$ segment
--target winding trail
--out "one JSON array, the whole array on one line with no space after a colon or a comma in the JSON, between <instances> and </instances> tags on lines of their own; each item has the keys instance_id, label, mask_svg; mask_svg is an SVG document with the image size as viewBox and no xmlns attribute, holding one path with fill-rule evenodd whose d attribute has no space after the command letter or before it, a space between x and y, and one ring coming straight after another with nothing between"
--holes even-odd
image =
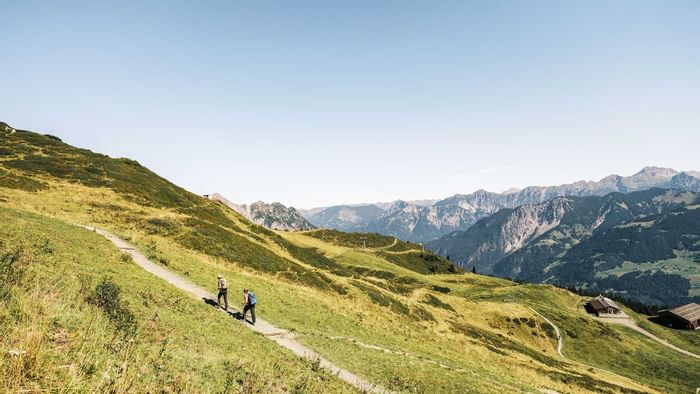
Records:
<instances>
[{"instance_id":1,"label":"winding trail","mask_svg":"<svg viewBox=\"0 0 700 394\"><path fill-rule=\"evenodd\" d=\"M537 315L543 319L551 326L552 326L555 331L558 343L557 350L558 354L562 357L568 359L563 353L563 339L560 332L559 328L551 321L543 315L534 309L530 307L528 308L531 310Z\"/></svg>"},{"instance_id":2,"label":"winding trail","mask_svg":"<svg viewBox=\"0 0 700 394\"><path fill-rule=\"evenodd\" d=\"M584 367L588 369L592 369L609 374L610 374L629 381L636 382L632 379L616 373L612 371L601 368L596 367L586 364L579 362L568 357L563 354L564 342L559 328L553 322L533 308L529 306L529 309L548 323L555 331L558 343L557 350L558 354L563 358L571 363Z\"/></svg>"},{"instance_id":3,"label":"winding trail","mask_svg":"<svg viewBox=\"0 0 700 394\"><path fill-rule=\"evenodd\" d=\"M255 325L240 323L245 327L260 334L286 348L301 357L319 361L321 367L336 375L344 381L356 387L361 391L371 393L391 393L382 387L372 384L349 371L337 366L313 350L303 345L295 340L293 333L276 327L263 319L258 318ZM212 303L217 298L211 293L161 266L152 262L148 258L122 239L103 229L77 224L79 226L102 235L113 243L117 248L130 255L135 263L145 270L202 301ZM232 315L240 313L230 307L228 312L218 308L220 312Z\"/></svg>"},{"instance_id":4,"label":"winding trail","mask_svg":"<svg viewBox=\"0 0 700 394\"><path fill-rule=\"evenodd\" d=\"M579 362L568 357L563 354L564 342L559 328L553 322L530 306L529 309L548 323L555 331L558 343L557 351L560 356L570 362L590 369L594 369L603 372L614 375L621 378L634 381L633 379L616 373L612 371ZM627 317L618 321L609 321L612 319L604 319L596 318L597 320L614 324L621 324L649 337L654 340L679 352L694 357L699 357L698 355L684 350L677 347L657 337L645 330L635 324L632 320Z\"/></svg>"},{"instance_id":5,"label":"winding trail","mask_svg":"<svg viewBox=\"0 0 700 394\"><path fill-rule=\"evenodd\" d=\"M678 347L672 344L667 341L660 338L639 326L629 317L611 318L601 318L597 317L595 319L604 323L615 324L622 325L631 329L671 349L688 356L700 359L700 355L691 352Z\"/></svg>"}]
</instances>

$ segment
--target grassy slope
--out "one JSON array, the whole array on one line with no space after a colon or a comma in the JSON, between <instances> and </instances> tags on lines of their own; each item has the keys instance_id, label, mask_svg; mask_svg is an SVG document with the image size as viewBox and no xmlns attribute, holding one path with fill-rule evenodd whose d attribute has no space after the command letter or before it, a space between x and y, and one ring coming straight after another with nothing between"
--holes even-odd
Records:
<instances>
[{"instance_id":1,"label":"grassy slope","mask_svg":"<svg viewBox=\"0 0 700 394\"><path fill-rule=\"evenodd\" d=\"M251 391L285 391L303 388L315 392L354 391L347 385L236 323L221 318L221 314L171 287L122 257L107 240L92 232L43 216L0 207L0 256L4 256L0 278L10 291L0 296L0 353L4 355L11 349L27 352L20 356L3 358L0 385L10 391L53 389L100 391L224 391L227 385ZM85 301L97 283L105 276L111 277L122 289L121 297L136 316L138 331L129 341L123 339L100 310ZM11 265L21 272L11 283L7 283L9 262L8 254L18 253L22 256Z\"/></svg>"},{"instance_id":2,"label":"grassy slope","mask_svg":"<svg viewBox=\"0 0 700 394\"><path fill-rule=\"evenodd\" d=\"M487 322L487 328L508 338L518 338L520 343L533 345L532 338L518 337L516 330L530 327L534 322L515 321L514 317L533 318L523 310L522 306L532 307L552 320L562 329L565 342L565 354L577 361L615 372L666 391L682 391L692 387L700 378L696 368L700 367L700 362L675 353L626 328L602 324L587 316L581 307L584 299L565 290L543 285L517 284L496 278L467 274L458 277L443 275L424 277L431 285L451 288L451 293L439 296L458 308L461 302L467 302L467 308L457 311L462 317L458 324L465 322L472 325L476 322ZM644 327L653 326L652 332L686 349L698 351L699 332L669 330L647 321L646 317L635 314L630 311L633 316L645 322ZM365 261L375 259L371 254L334 245L326 249L327 253L342 257L348 254L365 254ZM287 235L296 238L297 242L322 247L315 239L301 232ZM542 329L538 334L546 333L541 320L535 319L535 328ZM616 348L616 352L599 352L612 346ZM399 268L393 268L394 272L411 275L410 271L401 272ZM552 356L545 347L544 356ZM352 261L363 261L357 257L353 257ZM385 264L383 269L391 269L389 264ZM367 263L368 266L379 266L375 263Z\"/></svg>"},{"instance_id":3,"label":"grassy slope","mask_svg":"<svg viewBox=\"0 0 700 394\"><path fill-rule=\"evenodd\" d=\"M342 242L306 233L274 233L255 226L232 211L168 185L153 189L147 183L141 186L157 194L166 189L171 202L160 206L163 196L147 203L106 181L98 188L93 181L76 183L74 177L44 174L36 168L28 172L3 163L14 156L0 156L0 167L20 181L3 183L13 188L0 188L0 202L6 205L66 220L102 226L134 242L141 250L201 285L211 286L216 273L225 273L234 289L253 287L261 300L259 313L274 323L297 332L299 340L316 348L338 364L393 389L407 391L460 391L501 392L505 390L551 388L567 392L619 390L616 385L645 390L627 380L569 365L557 357L551 329L525 306L533 306L577 337L566 334L567 353L576 359L604 367L664 391L683 391L698 380L698 363L682 359L621 328L606 328L581 315L576 307L581 299L569 293L545 286L518 285L502 280L469 274L451 275L422 275L411 257L421 253L409 244L367 243L367 250L348 240ZM62 146L63 153L76 158L76 166L85 166L91 159ZM598 349L608 347L611 339L624 351L614 354L601 354ZM267 361L276 351L257 352L264 365L273 366ZM18 182L41 183L41 189L17 186ZM44 146L35 141L33 152ZM6 144L6 153L14 147ZM150 196L139 192L143 199Z\"/></svg>"}]
</instances>

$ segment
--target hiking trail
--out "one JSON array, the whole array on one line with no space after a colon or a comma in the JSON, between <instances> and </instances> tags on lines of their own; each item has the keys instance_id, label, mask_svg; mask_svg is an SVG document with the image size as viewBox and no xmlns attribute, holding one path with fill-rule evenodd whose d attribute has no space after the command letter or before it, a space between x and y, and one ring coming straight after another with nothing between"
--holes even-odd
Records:
<instances>
[{"instance_id":1,"label":"hiking trail","mask_svg":"<svg viewBox=\"0 0 700 394\"><path fill-rule=\"evenodd\" d=\"M700 355L691 352L678 347L665 340L658 337L636 324L636 322L626 315L623 317L604 317L606 318L597 317L593 318L604 323L622 325L631 329L643 335L660 344L685 355L700 359Z\"/></svg>"},{"instance_id":2,"label":"hiking trail","mask_svg":"<svg viewBox=\"0 0 700 394\"><path fill-rule=\"evenodd\" d=\"M390 391L369 382L349 371L337 366L313 350L294 340L294 335L289 331L276 327L263 319L258 318L255 325L240 323L245 327L260 334L286 348L299 356L314 360L318 360L321 367L336 375L341 379L362 391L370 393L390 393ZM135 263L145 270L202 301L216 300L215 295L183 278L177 274L153 262L127 242L103 229L77 224L78 226L95 232L111 241L117 248L130 255ZM239 312L232 308L227 311L217 308L221 313L234 314Z\"/></svg>"}]
</instances>

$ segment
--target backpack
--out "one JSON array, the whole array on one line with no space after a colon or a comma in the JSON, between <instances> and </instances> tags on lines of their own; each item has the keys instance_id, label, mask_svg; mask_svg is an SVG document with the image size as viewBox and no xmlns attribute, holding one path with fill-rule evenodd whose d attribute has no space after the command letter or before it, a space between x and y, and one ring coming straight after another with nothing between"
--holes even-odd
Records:
<instances>
[{"instance_id":1,"label":"backpack","mask_svg":"<svg viewBox=\"0 0 700 394\"><path fill-rule=\"evenodd\" d=\"M250 305L254 305L257 303L255 293L251 291L249 291L248 294L248 302Z\"/></svg>"}]
</instances>

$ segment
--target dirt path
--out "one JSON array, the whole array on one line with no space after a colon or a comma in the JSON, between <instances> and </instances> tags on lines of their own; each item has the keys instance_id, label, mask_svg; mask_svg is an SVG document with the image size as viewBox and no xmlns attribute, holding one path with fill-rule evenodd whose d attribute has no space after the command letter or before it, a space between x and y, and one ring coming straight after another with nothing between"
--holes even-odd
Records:
<instances>
[{"instance_id":1,"label":"dirt path","mask_svg":"<svg viewBox=\"0 0 700 394\"><path fill-rule=\"evenodd\" d=\"M551 321L543 315L538 312L534 309L530 307L529 309L530 309L536 314L546 321L550 326L552 326L555 331L556 337L558 342L557 351L560 356L564 358L566 358L563 353L563 339L560 332L559 328Z\"/></svg>"},{"instance_id":2,"label":"dirt path","mask_svg":"<svg viewBox=\"0 0 700 394\"><path fill-rule=\"evenodd\" d=\"M592 366L579 362L567 357L563 353L564 344L562 335L559 328L553 322L533 308L529 307L529 309L546 321L555 331L558 343L557 350L558 354L563 358L572 363L579 365L588 369L592 369L609 374L613 375L626 380L636 383L635 381L628 377L623 376L611 371L604 369Z\"/></svg>"},{"instance_id":3,"label":"dirt path","mask_svg":"<svg viewBox=\"0 0 700 394\"><path fill-rule=\"evenodd\" d=\"M560 356L570 362L584 367L588 369L592 369L619 377L629 381L636 382L632 379L608 370L588 365L571 359L563 354L564 342L560 330L553 322L533 308L529 307L529 309L548 323L555 331L558 343L557 351ZM682 353L690 356L699 357L693 353L689 352L679 348L657 337L638 326L628 317L625 318L609 319L594 318L600 321L615 324L621 324L641 333L662 344Z\"/></svg>"},{"instance_id":4,"label":"dirt path","mask_svg":"<svg viewBox=\"0 0 700 394\"><path fill-rule=\"evenodd\" d=\"M283 346L301 357L319 360L321 367L336 375L341 379L362 391L373 393L387 393L390 392L361 378L349 371L335 365L313 350L294 340L293 334L286 330L278 328L264 320L258 318L255 325L241 322L242 326L259 333ZM216 299L213 294L181 277L173 272L154 263L128 243L105 230L81 225L77 225L104 236L118 248L131 256L134 262L145 270L182 290L203 301ZM228 312L218 308L222 313L234 314L238 312L230 308Z\"/></svg>"},{"instance_id":5,"label":"dirt path","mask_svg":"<svg viewBox=\"0 0 700 394\"><path fill-rule=\"evenodd\" d=\"M636 324L631 318L627 317L621 317L619 318L596 318L596 320L606 323L622 325L631 329L671 349L688 356L700 359L700 355L691 352L678 347L664 340L645 330Z\"/></svg>"}]
</instances>

